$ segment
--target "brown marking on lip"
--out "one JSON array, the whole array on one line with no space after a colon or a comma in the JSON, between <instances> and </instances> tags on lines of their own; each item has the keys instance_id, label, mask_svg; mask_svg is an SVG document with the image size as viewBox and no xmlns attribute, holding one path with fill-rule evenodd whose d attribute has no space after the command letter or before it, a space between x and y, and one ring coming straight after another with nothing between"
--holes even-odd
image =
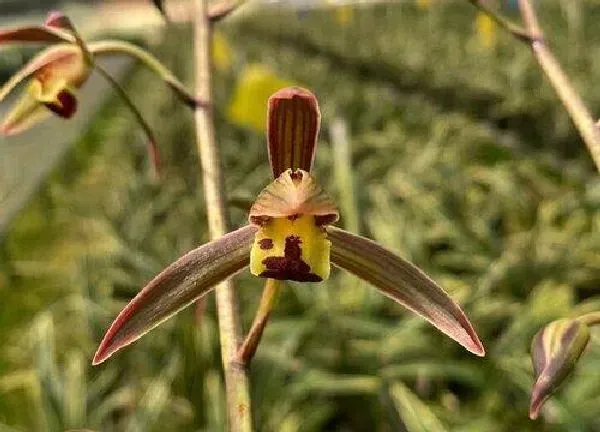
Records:
<instances>
[{"instance_id":1,"label":"brown marking on lip","mask_svg":"<svg viewBox=\"0 0 600 432\"><path fill-rule=\"evenodd\" d=\"M310 266L301 259L301 239L296 236L288 236L285 240L284 257L268 257L263 260L263 264L266 266L266 270L262 272L260 276L281 280L292 280L302 282L317 282L322 281L321 277L311 272Z\"/></svg>"},{"instance_id":2,"label":"brown marking on lip","mask_svg":"<svg viewBox=\"0 0 600 432\"><path fill-rule=\"evenodd\" d=\"M259 244L260 249L265 250L269 250L273 248L274 244L273 245L273 240L269 238L263 238L258 242Z\"/></svg>"},{"instance_id":3,"label":"brown marking on lip","mask_svg":"<svg viewBox=\"0 0 600 432\"><path fill-rule=\"evenodd\" d=\"M291 221L295 221L296 220L302 216L301 214L295 214L287 216L287 219Z\"/></svg>"},{"instance_id":4,"label":"brown marking on lip","mask_svg":"<svg viewBox=\"0 0 600 432\"><path fill-rule=\"evenodd\" d=\"M46 107L59 116L68 119L72 117L76 111L77 107L77 100L73 94L66 90L63 90L58 93L56 102L45 103Z\"/></svg>"}]
</instances>

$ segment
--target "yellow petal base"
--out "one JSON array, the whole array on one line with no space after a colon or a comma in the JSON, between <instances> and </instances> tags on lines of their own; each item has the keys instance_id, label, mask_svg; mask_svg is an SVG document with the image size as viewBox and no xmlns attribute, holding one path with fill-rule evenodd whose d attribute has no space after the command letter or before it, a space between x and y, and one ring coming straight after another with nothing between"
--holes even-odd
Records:
<instances>
[{"instance_id":1,"label":"yellow petal base","mask_svg":"<svg viewBox=\"0 0 600 432\"><path fill-rule=\"evenodd\" d=\"M330 242L324 229L316 224L315 216L299 215L280 218L273 218L265 222L256 234L250 257L250 270L253 275L282 280L292 280L304 282L317 282L325 280L329 277L330 267Z\"/></svg>"}]
</instances>

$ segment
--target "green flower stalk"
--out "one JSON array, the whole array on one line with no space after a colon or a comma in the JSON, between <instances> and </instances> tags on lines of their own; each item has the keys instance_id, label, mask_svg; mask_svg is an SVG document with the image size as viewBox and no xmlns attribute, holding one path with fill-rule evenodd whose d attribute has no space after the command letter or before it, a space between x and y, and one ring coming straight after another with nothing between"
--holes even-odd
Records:
<instances>
[{"instance_id":1,"label":"green flower stalk","mask_svg":"<svg viewBox=\"0 0 600 432\"><path fill-rule=\"evenodd\" d=\"M133 342L180 310L212 290L215 285L249 266L252 275L277 281L320 282L328 279L332 264L353 274L368 282L388 297L421 316L472 353L483 357L485 351L473 327L458 305L430 278L417 267L372 241L335 227L339 214L334 202L318 184L311 174L320 122L320 114L316 97L306 89L286 88L275 93L269 100L268 119L268 137L269 159L275 180L264 189L250 209L248 224L186 254L154 278L121 312L107 331L93 359L93 364L99 364L121 348ZM264 305L265 311L272 305Z\"/></svg>"}]
</instances>

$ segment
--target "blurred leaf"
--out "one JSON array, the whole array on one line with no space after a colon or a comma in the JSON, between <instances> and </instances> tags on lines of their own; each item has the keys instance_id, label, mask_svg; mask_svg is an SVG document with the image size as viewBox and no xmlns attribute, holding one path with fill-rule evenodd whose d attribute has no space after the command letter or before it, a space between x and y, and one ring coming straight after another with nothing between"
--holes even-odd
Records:
<instances>
[{"instance_id":1,"label":"blurred leaf","mask_svg":"<svg viewBox=\"0 0 600 432\"><path fill-rule=\"evenodd\" d=\"M396 380L389 389L391 397L398 412L408 432L443 432L448 431L441 422L426 404L424 403L402 383Z\"/></svg>"}]
</instances>

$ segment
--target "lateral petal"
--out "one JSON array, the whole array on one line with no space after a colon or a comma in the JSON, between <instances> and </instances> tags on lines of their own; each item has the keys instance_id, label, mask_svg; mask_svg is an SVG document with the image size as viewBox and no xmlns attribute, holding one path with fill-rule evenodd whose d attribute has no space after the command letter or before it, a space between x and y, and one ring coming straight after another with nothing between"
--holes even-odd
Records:
<instances>
[{"instance_id":1,"label":"lateral petal","mask_svg":"<svg viewBox=\"0 0 600 432\"><path fill-rule=\"evenodd\" d=\"M386 296L399 303L427 320L442 332L456 341L469 351L479 356L485 356L485 350L470 322L458 305L451 299L445 291L415 265L397 256L370 240L350 233L332 226L327 226L328 238L331 242L331 262L370 283L378 289Z\"/></svg>"},{"instance_id":2,"label":"lateral petal","mask_svg":"<svg viewBox=\"0 0 600 432\"><path fill-rule=\"evenodd\" d=\"M164 270L145 286L131 302L122 310L106 333L93 359L93 365L101 363L122 347L127 346L194 301L207 293L217 284L247 266L249 262L249 254L257 228L250 224L189 252Z\"/></svg>"}]
</instances>

